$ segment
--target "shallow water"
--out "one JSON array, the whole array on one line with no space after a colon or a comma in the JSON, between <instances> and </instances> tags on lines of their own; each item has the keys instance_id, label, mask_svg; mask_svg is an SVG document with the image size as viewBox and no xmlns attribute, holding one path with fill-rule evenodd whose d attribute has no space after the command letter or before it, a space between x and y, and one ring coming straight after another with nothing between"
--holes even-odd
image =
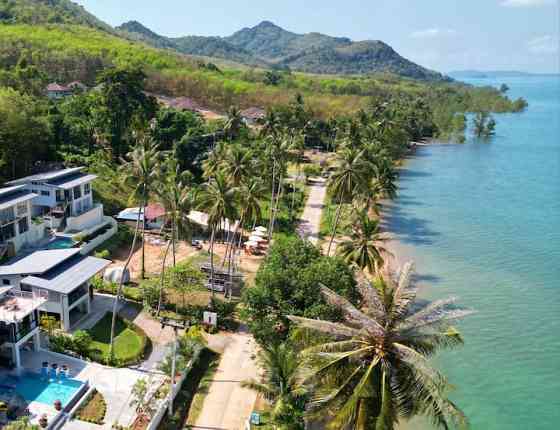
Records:
<instances>
[{"instance_id":1,"label":"shallow water","mask_svg":"<svg viewBox=\"0 0 560 430\"><path fill-rule=\"evenodd\" d=\"M463 304L477 311L460 325L466 342L464 347L441 356L437 363L457 388L451 396L469 416L473 429L526 429L539 430L560 428L560 77L509 78L501 81L482 80L472 83L498 85L505 81L511 88L511 97L524 96L531 105L525 113L497 115L497 135L488 142L471 139L464 145L440 145L421 148L406 164L402 172L400 196L386 218L387 226L399 240L399 255L415 259L424 296L431 299L457 295Z\"/></svg>"}]
</instances>

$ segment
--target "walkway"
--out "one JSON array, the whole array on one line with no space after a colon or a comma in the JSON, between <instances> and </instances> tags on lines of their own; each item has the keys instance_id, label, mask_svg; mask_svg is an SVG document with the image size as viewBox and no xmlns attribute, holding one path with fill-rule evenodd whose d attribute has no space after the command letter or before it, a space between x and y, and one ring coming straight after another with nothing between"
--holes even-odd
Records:
<instances>
[{"instance_id":1,"label":"walkway","mask_svg":"<svg viewBox=\"0 0 560 430\"><path fill-rule=\"evenodd\" d=\"M238 332L234 334L210 336L208 342L210 347L222 353L222 358L206 397L200 414L193 429L222 430L245 430L244 424L253 410L257 395L255 391L241 387L241 382L253 378L258 378L258 371L255 360L257 348L256 343L250 334Z\"/></svg>"},{"instance_id":2,"label":"walkway","mask_svg":"<svg viewBox=\"0 0 560 430\"><path fill-rule=\"evenodd\" d=\"M326 195L326 181L321 178L313 178L313 182L309 187L309 196L303 212L300 224L297 230L298 234L303 238L309 240L312 244L317 245L320 238L320 228L322 212L324 207L324 203Z\"/></svg>"}]
</instances>

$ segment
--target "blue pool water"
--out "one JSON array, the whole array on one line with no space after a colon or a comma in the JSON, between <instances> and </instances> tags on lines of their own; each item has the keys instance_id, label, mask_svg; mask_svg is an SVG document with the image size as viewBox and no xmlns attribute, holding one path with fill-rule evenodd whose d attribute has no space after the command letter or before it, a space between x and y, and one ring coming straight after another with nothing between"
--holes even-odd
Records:
<instances>
[{"instance_id":1,"label":"blue pool water","mask_svg":"<svg viewBox=\"0 0 560 430\"><path fill-rule=\"evenodd\" d=\"M49 243L45 248L51 250L56 249L66 249L74 247L75 243L71 238L62 237L58 237Z\"/></svg>"},{"instance_id":2,"label":"blue pool water","mask_svg":"<svg viewBox=\"0 0 560 430\"><path fill-rule=\"evenodd\" d=\"M4 390L10 386L15 386L15 391L27 401L31 402L34 401L52 406L55 400L60 400L64 407L73 396L80 388L84 384L78 380L67 379L60 381L47 381L39 375L30 373L26 373L19 377L10 376L5 378L0 381L0 390Z\"/></svg>"},{"instance_id":3,"label":"blue pool water","mask_svg":"<svg viewBox=\"0 0 560 430\"><path fill-rule=\"evenodd\" d=\"M472 430L554 430L560 428L560 76L512 78L498 81L484 80L475 83L496 86L504 82L509 86L513 97L523 96L529 101L529 108L525 113L496 115L497 135L487 142L471 138L463 145L440 145L421 148L405 165L402 173L400 195L386 219L390 231L394 232L400 243L399 255L415 260L423 296L429 299L457 296L460 302L478 312L458 325L466 340L463 347L440 356L436 362L456 388L450 395L470 417Z\"/></svg>"}]
</instances>

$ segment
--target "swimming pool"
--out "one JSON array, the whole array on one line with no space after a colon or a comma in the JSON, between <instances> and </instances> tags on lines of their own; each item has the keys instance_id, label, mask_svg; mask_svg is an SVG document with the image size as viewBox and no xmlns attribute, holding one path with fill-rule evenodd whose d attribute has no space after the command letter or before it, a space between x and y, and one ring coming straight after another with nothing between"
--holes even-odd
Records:
<instances>
[{"instance_id":1,"label":"swimming pool","mask_svg":"<svg viewBox=\"0 0 560 430\"><path fill-rule=\"evenodd\" d=\"M53 240L46 245L46 249L50 250L57 249L66 249L74 247L75 243L71 238L61 237L57 237L57 238Z\"/></svg>"},{"instance_id":2,"label":"swimming pool","mask_svg":"<svg viewBox=\"0 0 560 430\"><path fill-rule=\"evenodd\" d=\"M31 373L25 373L20 376L8 376L0 379L0 391L14 391L19 395L29 402L33 401L52 406L55 400L60 400L64 408L83 384L80 380L66 379L59 381L51 380L47 381L37 374Z\"/></svg>"}]
</instances>

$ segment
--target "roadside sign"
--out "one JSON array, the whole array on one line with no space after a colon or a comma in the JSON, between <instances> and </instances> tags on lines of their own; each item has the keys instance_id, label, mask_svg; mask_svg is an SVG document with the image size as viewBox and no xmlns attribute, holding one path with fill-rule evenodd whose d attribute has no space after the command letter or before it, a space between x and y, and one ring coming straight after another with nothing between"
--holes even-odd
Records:
<instances>
[{"instance_id":1,"label":"roadside sign","mask_svg":"<svg viewBox=\"0 0 560 430\"><path fill-rule=\"evenodd\" d=\"M203 314L203 322L206 324L214 326L217 326L217 313L213 312L205 311Z\"/></svg>"},{"instance_id":2,"label":"roadside sign","mask_svg":"<svg viewBox=\"0 0 560 430\"><path fill-rule=\"evenodd\" d=\"M256 425L260 425L261 422L260 415L259 413L253 412L251 415L251 424Z\"/></svg>"}]
</instances>

